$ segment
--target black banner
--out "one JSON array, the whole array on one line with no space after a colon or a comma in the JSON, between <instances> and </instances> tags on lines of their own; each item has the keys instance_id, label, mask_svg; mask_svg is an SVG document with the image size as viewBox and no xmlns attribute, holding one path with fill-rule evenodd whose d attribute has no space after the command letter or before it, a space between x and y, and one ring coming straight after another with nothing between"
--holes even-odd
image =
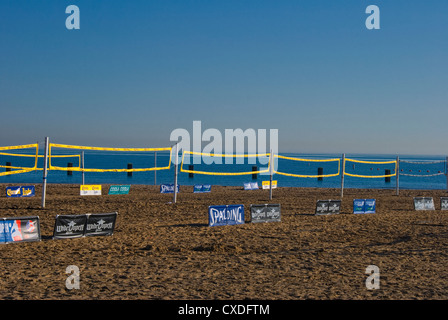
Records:
<instances>
[{"instance_id":1,"label":"black banner","mask_svg":"<svg viewBox=\"0 0 448 320\"><path fill-rule=\"evenodd\" d=\"M315 216L316 215L321 215L340 214L341 200L318 200L316 204Z\"/></svg>"},{"instance_id":2,"label":"black banner","mask_svg":"<svg viewBox=\"0 0 448 320\"><path fill-rule=\"evenodd\" d=\"M268 222L281 222L280 205L281 204L265 204L261 205L252 205L250 206L251 214L251 222L253 223Z\"/></svg>"},{"instance_id":3,"label":"black banner","mask_svg":"<svg viewBox=\"0 0 448 320\"><path fill-rule=\"evenodd\" d=\"M414 197L414 209L417 210L435 210L433 198L431 197Z\"/></svg>"},{"instance_id":4,"label":"black banner","mask_svg":"<svg viewBox=\"0 0 448 320\"><path fill-rule=\"evenodd\" d=\"M441 202L440 207L441 205L441 210L448 210L448 197L441 197Z\"/></svg>"},{"instance_id":5,"label":"black banner","mask_svg":"<svg viewBox=\"0 0 448 320\"><path fill-rule=\"evenodd\" d=\"M53 239L59 239L74 238L83 237L85 232L87 221L87 215L57 215L56 218L53 236Z\"/></svg>"},{"instance_id":6,"label":"black banner","mask_svg":"<svg viewBox=\"0 0 448 320\"><path fill-rule=\"evenodd\" d=\"M117 215L117 211L112 213L88 214L87 224L85 232L85 236L105 236L112 235L114 230Z\"/></svg>"}]
</instances>

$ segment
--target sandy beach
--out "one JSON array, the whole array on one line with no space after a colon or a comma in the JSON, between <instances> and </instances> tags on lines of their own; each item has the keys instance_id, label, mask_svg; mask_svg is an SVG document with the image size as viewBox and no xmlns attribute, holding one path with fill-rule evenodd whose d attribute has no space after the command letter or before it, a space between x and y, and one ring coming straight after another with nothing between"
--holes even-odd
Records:
<instances>
[{"instance_id":1,"label":"sandy beach","mask_svg":"<svg viewBox=\"0 0 448 320\"><path fill-rule=\"evenodd\" d=\"M212 193L194 194L192 186L182 186L176 204L172 204L173 194L160 194L158 186L132 185L128 195L107 195L108 185L103 185L103 196L79 196L79 185L48 185L45 210L41 208L41 187L36 184L36 196L31 198L6 198L5 193L6 183L0 186L0 217L39 216L42 240L38 242L0 244L1 258L0 299L5 300L132 300L186 299L193 300L249 299L286 300L318 299L370 300L413 299L439 300L448 298L448 211L440 211L440 197L448 195L445 190L401 190L398 197L393 190L345 189L340 215L314 216L317 199L340 199L340 189L277 188L270 202L268 190L243 191L241 187L226 187L212 186ZM104 213L118 211L114 235L110 236L57 240L52 239L55 217L60 214ZM208 227L208 205L244 204L246 224L233 226ZM250 223L250 204L281 203L281 222L269 223ZM376 198L376 214L352 214L354 198ZM380 289L366 289L366 268L370 265L378 266L380 273ZM436 211L414 211L413 200L414 196L429 196L434 198ZM80 289L66 289L66 267L76 265L80 271Z\"/></svg>"}]
</instances>

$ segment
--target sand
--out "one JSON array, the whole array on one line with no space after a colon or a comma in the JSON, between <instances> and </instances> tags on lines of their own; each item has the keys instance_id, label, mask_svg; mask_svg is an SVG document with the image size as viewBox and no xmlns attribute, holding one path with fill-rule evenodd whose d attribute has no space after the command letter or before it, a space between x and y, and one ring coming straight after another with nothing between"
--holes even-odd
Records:
<instances>
[{"instance_id":1,"label":"sand","mask_svg":"<svg viewBox=\"0 0 448 320\"><path fill-rule=\"evenodd\" d=\"M32 198L5 198L6 184L0 186L0 217L39 215L42 238L39 242L0 244L0 300L163 300L225 300L229 299L296 300L312 299L321 300L403 300L414 299L439 300L448 298L448 211L440 211L440 197L448 195L446 191L417 191L401 190L397 197L394 190L345 189L340 215L315 216L314 212L317 199L340 199L340 189L279 188L274 190L272 202L267 190L244 191L241 187L212 187L212 193L193 194L193 187L182 186L176 204L172 204L173 194L159 194L159 187L132 185L129 195L107 195L108 185L103 185L103 196L80 196L78 185L48 185L45 210L41 208L41 188L36 185L36 196ZM57 240L52 239L55 217L59 214L101 213L118 211L118 216L114 234L110 236ZM217 227L208 227L207 206L223 204L245 204L246 223L242 225ZM250 223L249 205L269 203L281 203L281 222L260 224ZM352 214L352 202L354 198L376 198L377 209L375 214ZM436 211L414 211L413 196L432 196L435 202ZM66 267L76 265L80 271L80 289L66 289ZM380 271L379 289L366 289L366 267L376 265Z\"/></svg>"}]
</instances>

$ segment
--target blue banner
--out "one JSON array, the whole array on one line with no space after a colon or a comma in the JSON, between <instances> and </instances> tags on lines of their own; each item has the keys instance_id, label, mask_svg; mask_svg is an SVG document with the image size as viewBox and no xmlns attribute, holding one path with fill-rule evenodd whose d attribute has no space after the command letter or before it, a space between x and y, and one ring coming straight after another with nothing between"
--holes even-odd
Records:
<instances>
[{"instance_id":1,"label":"blue banner","mask_svg":"<svg viewBox=\"0 0 448 320\"><path fill-rule=\"evenodd\" d=\"M19 186L15 187L6 187L6 196L9 197L31 197L35 196L35 187L33 186Z\"/></svg>"},{"instance_id":2,"label":"blue banner","mask_svg":"<svg viewBox=\"0 0 448 320\"><path fill-rule=\"evenodd\" d=\"M174 193L174 184L161 184L160 187L160 193ZM179 185L177 185L177 192L179 192Z\"/></svg>"},{"instance_id":3,"label":"blue banner","mask_svg":"<svg viewBox=\"0 0 448 320\"><path fill-rule=\"evenodd\" d=\"M0 222L0 243L16 242L31 241L40 241L40 230L39 219L36 215L35 217L11 218L3 218Z\"/></svg>"},{"instance_id":4,"label":"blue banner","mask_svg":"<svg viewBox=\"0 0 448 320\"><path fill-rule=\"evenodd\" d=\"M202 193L211 192L211 185L209 184L205 184L207 185L194 185L194 191L192 192L197 193Z\"/></svg>"},{"instance_id":5,"label":"blue banner","mask_svg":"<svg viewBox=\"0 0 448 320\"><path fill-rule=\"evenodd\" d=\"M376 211L376 200L374 199L354 199L353 202L353 213L356 214L375 213Z\"/></svg>"},{"instance_id":6,"label":"blue banner","mask_svg":"<svg viewBox=\"0 0 448 320\"><path fill-rule=\"evenodd\" d=\"M209 219L209 227L218 226L245 224L244 211L244 205L219 205L217 206L209 206L209 213L208 211Z\"/></svg>"},{"instance_id":7,"label":"blue banner","mask_svg":"<svg viewBox=\"0 0 448 320\"><path fill-rule=\"evenodd\" d=\"M4 243L6 242L6 238L4 224L4 220L0 220L0 243Z\"/></svg>"},{"instance_id":8,"label":"blue banner","mask_svg":"<svg viewBox=\"0 0 448 320\"><path fill-rule=\"evenodd\" d=\"M247 182L249 183L244 183L244 190L257 190L259 189L258 182Z\"/></svg>"}]
</instances>

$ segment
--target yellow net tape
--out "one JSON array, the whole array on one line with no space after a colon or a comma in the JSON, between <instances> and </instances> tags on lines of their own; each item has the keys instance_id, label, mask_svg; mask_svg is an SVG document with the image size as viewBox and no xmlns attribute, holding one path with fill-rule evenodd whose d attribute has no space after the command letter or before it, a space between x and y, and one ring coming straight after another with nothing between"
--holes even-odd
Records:
<instances>
[{"instance_id":1,"label":"yellow net tape","mask_svg":"<svg viewBox=\"0 0 448 320\"><path fill-rule=\"evenodd\" d=\"M172 147L156 148L108 148L102 147L80 146L49 143L49 170L71 171L92 172L142 172L149 171L166 170L170 169L171 164L172 152L171 153ZM139 152L170 151L170 157L168 165L163 167L142 168L124 169L95 169L91 168L71 167L67 167L53 166L51 162L52 155L52 147L69 149L90 150L106 151Z\"/></svg>"},{"instance_id":2,"label":"yellow net tape","mask_svg":"<svg viewBox=\"0 0 448 320\"><path fill-rule=\"evenodd\" d=\"M339 176L340 172L340 159L338 158L322 159L315 159L297 158L278 155L273 155L276 157L280 159L284 159L289 160L307 162L338 162L338 171L337 173L321 175L309 175L295 174L282 172L275 170L274 173L287 176L303 178L319 178L330 177Z\"/></svg>"},{"instance_id":3,"label":"yellow net tape","mask_svg":"<svg viewBox=\"0 0 448 320\"><path fill-rule=\"evenodd\" d=\"M35 155L27 155L25 156L34 157L35 159L34 166L32 167L28 167L8 166L0 165L0 168L14 169L18 169L19 170L11 171L7 171L0 173L0 177L1 176L16 174L34 171L35 170L40 170L37 168L38 154L38 145L36 142L35 144L21 145L14 146L0 147L0 150L13 150L22 149L35 148L36 150ZM26 155L21 155L24 156Z\"/></svg>"},{"instance_id":4,"label":"yellow net tape","mask_svg":"<svg viewBox=\"0 0 448 320\"><path fill-rule=\"evenodd\" d=\"M190 151L183 151L180 169L181 172L198 174L211 175L235 176L240 175L258 174L269 172L270 168L270 160L269 160L267 169L259 170L255 171L237 172L214 172L202 171L183 169L184 158L185 154L196 155L206 156L211 157L230 157L237 158L260 157L266 157L271 155L269 153L259 154L237 154L233 155L227 154L217 154L205 153Z\"/></svg>"},{"instance_id":5,"label":"yellow net tape","mask_svg":"<svg viewBox=\"0 0 448 320\"><path fill-rule=\"evenodd\" d=\"M116 148L102 147L80 146L72 145L58 144L50 143L49 145L51 149L51 147L55 147L69 149L90 150L112 151L141 151L145 152L156 151L171 151L172 147L156 148Z\"/></svg>"},{"instance_id":6,"label":"yellow net tape","mask_svg":"<svg viewBox=\"0 0 448 320\"><path fill-rule=\"evenodd\" d=\"M0 176L4 176L8 175L24 173L29 172L36 170L37 169L21 169L23 170L9 171L2 172L1 171Z\"/></svg>"},{"instance_id":7,"label":"yellow net tape","mask_svg":"<svg viewBox=\"0 0 448 320\"><path fill-rule=\"evenodd\" d=\"M397 168L397 162L396 160L388 161L370 161L358 160L350 159L346 158L343 165L344 175L355 177L364 178L383 178L396 176ZM391 174L377 175L363 175L353 174L345 172L345 162L351 162L369 164L395 164L395 173Z\"/></svg>"}]
</instances>

